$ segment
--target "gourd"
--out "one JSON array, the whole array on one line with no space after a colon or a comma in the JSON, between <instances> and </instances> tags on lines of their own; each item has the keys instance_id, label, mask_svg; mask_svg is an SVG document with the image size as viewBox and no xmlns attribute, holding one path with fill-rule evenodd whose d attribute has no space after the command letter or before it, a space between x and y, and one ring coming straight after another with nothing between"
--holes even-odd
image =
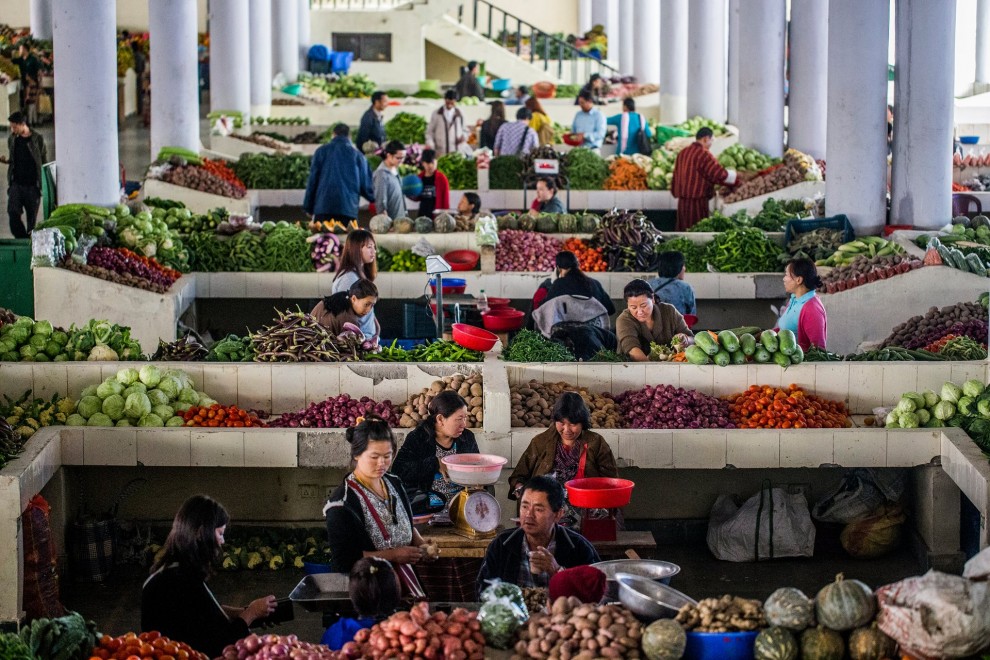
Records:
<instances>
[{"instance_id":1,"label":"gourd","mask_svg":"<svg viewBox=\"0 0 990 660\"><path fill-rule=\"evenodd\" d=\"M388 233L392 226L392 220L385 214L377 214L371 218L369 222L369 227L372 232L378 234L383 234Z\"/></svg>"},{"instance_id":2,"label":"gourd","mask_svg":"<svg viewBox=\"0 0 990 660\"><path fill-rule=\"evenodd\" d=\"M555 233L557 229L557 222L551 214L540 214L536 221L536 231L543 233Z\"/></svg>"},{"instance_id":3,"label":"gourd","mask_svg":"<svg viewBox=\"0 0 990 660\"><path fill-rule=\"evenodd\" d=\"M767 620L771 625L784 627L796 631L801 631L812 625L814 614L814 601L809 598L799 589L786 587L778 589L770 595L764 604L765 613Z\"/></svg>"},{"instance_id":4,"label":"gourd","mask_svg":"<svg viewBox=\"0 0 990 660\"><path fill-rule=\"evenodd\" d=\"M455 231L457 224L456 219L448 213L440 213L433 219L433 231L440 233L447 233Z\"/></svg>"},{"instance_id":5,"label":"gourd","mask_svg":"<svg viewBox=\"0 0 990 660\"><path fill-rule=\"evenodd\" d=\"M518 218L518 228L525 231L534 231L536 224L536 220L532 216L527 213L522 215Z\"/></svg>"},{"instance_id":6,"label":"gourd","mask_svg":"<svg viewBox=\"0 0 990 660\"><path fill-rule=\"evenodd\" d=\"M402 234L411 233L414 228L414 223L409 217L402 217L397 219L393 222L393 226L396 232Z\"/></svg>"},{"instance_id":7,"label":"gourd","mask_svg":"<svg viewBox=\"0 0 990 660\"><path fill-rule=\"evenodd\" d=\"M816 613L818 622L824 626L837 631L851 630L867 624L872 620L876 610L876 601L872 591L866 584L857 580L845 580L841 573L836 576L835 582L822 588L816 596Z\"/></svg>"},{"instance_id":8,"label":"gourd","mask_svg":"<svg viewBox=\"0 0 990 660\"><path fill-rule=\"evenodd\" d=\"M754 660L797 660L799 651L797 641L792 633L784 627L774 626L760 632L754 643Z\"/></svg>"},{"instance_id":9,"label":"gourd","mask_svg":"<svg viewBox=\"0 0 990 660\"><path fill-rule=\"evenodd\" d=\"M433 228L433 220L426 216L421 216L415 219L415 228L418 233L423 233L423 234L432 232Z\"/></svg>"},{"instance_id":10,"label":"gourd","mask_svg":"<svg viewBox=\"0 0 990 660\"><path fill-rule=\"evenodd\" d=\"M838 633L822 626L815 628L810 628L804 631L800 638L801 660L843 660L845 652L845 646L842 636Z\"/></svg>"},{"instance_id":11,"label":"gourd","mask_svg":"<svg viewBox=\"0 0 990 660\"><path fill-rule=\"evenodd\" d=\"M568 214L560 214L557 218L557 231L561 233L570 234L577 233L578 225L578 220L576 216L572 214Z\"/></svg>"},{"instance_id":12,"label":"gourd","mask_svg":"<svg viewBox=\"0 0 990 660\"><path fill-rule=\"evenodd\" d=\"M497 222L499 230L515 229L519 229L518 219L515 213L507 213L498 217Z\"/></svg>"},{"instance_id":13,"label":"gourd","mask_svg":"<svg viewBox=\"0 0 990 660\"><path fill-rule=\"evenodd\" d=\"M644 654L648 660L677 660L683 657L686 646L686 634L682 626L672 619L660 619L652 623L643 630L641 644Z\"/></svg>"},{"instance_id":14,"label":"gourd","mask_svg":"<svg viewBox=\"0 0 990 660\"><path fill-rule=\"evenodd\" d=\"M597 230L600 224L600 219L598 216L591 214L584 214L581 218L579 224L579 229L581 233L592 233Z\"/></svg>"},{"instance_id":15,"label":"gourd","mask_svg":"<svg viewBox=\"0 0 990 660\"><path fill-rule=\"evenodd\" d=\"M884 658L894 657L896 652L896 643L873 623L872 625L854 630L849 636L849 654L852 660L880 660Z\"/></svg>"}]
</instances>

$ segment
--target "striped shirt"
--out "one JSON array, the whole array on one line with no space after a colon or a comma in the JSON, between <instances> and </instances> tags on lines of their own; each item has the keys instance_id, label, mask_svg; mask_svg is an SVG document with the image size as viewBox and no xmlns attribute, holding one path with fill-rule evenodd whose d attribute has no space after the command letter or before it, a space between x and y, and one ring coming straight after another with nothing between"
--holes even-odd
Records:
<instances>
[{"instance_id":1,"label":"striped shirt","mask_svg":"<svg viewBox=\"0 0 990 660\"><path fill-rule=\"evenodd\" d=\"M700 142L694 142L679 153L675 161L674 174L671 189L672 194L675 198L698 199L709 199L714 196L714 185L724 183L731 185L735 182L735 171L726 169L719 164L715 156L703 147Z\"/></svg>"},{"instance_id":2,"label":"striped shirt","mask_svg":"<svg viewBox=\"0 0 990 660\"><path fill-rule=\"evenodd\" d=\"M494 151L496 155L504 156L511 155L523 155L527 154L539 145L538 135L529 125L528 121L516 121L503 124L498 130L494 145Z\"/></svg>"}]
</instances>

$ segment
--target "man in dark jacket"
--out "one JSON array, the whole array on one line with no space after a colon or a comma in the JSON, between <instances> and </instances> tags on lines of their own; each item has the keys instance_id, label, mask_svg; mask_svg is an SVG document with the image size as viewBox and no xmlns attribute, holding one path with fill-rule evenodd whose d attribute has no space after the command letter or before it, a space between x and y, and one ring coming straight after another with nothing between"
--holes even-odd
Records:
<instances>
[{"instance_id":1,"label":"man in dark jacket","mask_svg":"<svg viewBox=\"0 0 990 660\"><path fill-rule=\"evenodd\" d=\"M374 200L371 171L366 159L354 146L349 139L349 127L341 122L333 128L333 140L317 149L313 157L303 205L305 212L318 221L335 219L345 223L357 218L361 196L370 202Z\"/></svg>"},{"instance_id":2,"label":"man in dark jacket","mask_svg":"<svg viewBox=\"0 0 990 660\"><path fill-rule=\"evenodd\" d=\"M373 142L375 151L384 144L386 140L384 125L384 111L390 100L384 91L376 91L371 96L372 105L363 115L360 122L356 143L358 149L364 152L366 143Z\"/></svg>"},{"instance_id":3,"label":"man in dark jacket","mask_svg":"<svg viewBox=\"0 0 990 660\"><path fill-rule=\"evenodd\" d=\"M42 166L46 160L46 149L43 137L29 127L26 116L21 112L16 112L9 116L10 132L8 136L8 145L9 159L3 159L10 164L8 170L8 209L10 229L15 238L28 238L35 225L41 198ZM21 219L22 213L26 215L26 225Z\"/></svg>"},{"instance_id":4,"label":"man in dark jacket","mask_svg":"<svg viewBox=\"0 0 990 660\"><path fill-rule=\"evenodd\" d=\"M522 492L520 510L520 527L502 531L489 544L476 584L478 596L487 585L486 580L497 578L524 587L547 587L551 577L564 568L593 564L601 560L592 544L578 533L557 524L563 515L565 494L561 485L551 476L537 476L528 481Z\"/></svg>"}]
</instances>

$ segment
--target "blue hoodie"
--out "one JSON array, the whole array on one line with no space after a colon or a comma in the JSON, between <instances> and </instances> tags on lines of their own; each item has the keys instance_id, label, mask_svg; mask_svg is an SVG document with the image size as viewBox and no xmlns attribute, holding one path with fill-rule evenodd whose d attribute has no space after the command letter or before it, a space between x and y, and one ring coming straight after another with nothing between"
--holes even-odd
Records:
<instances>
[{"instance_id":1,"label":"blue hoodie","mask_svg":"<svg viewBox=\"0 0 990 660\"><path fill-rule=\"evenodd\" d=\"M304 210L311 215L337 215L352 218L357 218L361 196L370 202L374 200L370 168L364 156L353 145L347 136L339 136L317 149L313 157L303 205Z\"/></svg>"}]
</instances>

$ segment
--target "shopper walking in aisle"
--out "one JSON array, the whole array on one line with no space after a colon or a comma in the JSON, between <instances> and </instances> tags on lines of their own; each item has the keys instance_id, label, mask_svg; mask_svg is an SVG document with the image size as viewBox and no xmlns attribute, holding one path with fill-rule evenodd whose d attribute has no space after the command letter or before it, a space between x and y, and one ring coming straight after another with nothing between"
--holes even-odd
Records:
<instances>
[{"instance_id":1,"label":"shopper walking in aisle","mask_svg":"<svg viewBox=\"0 0 990 660\"><path fill-rule=\"evenodd\" d=\"M489 118L480 122L479 148L484 148L493 149L498 132L502 125L506 123L505 104L501 101L494 101L490 103L491 111Z\"/></svg>"},{"instance_id":2,"label":"shopper walking in aisle","mask_svg":"<svg viewBox=\"0 0 990 660\"><path fill-rule=\"evenodd\" d=\"M473 96L481 100L485 99L485 94L483 86L478 80L479 66L476 61L469 61L466 66L461 68L461 76L454 88L455 99Z\"/></svg>"},{"instance_id":3,"label":"shopper walking in aisle","mask_svg":"<svg viewBox=\"0 0 990 660\"><path fill-rule=\"evenodd\" d=\"M373 184L375 204L377 212L384 213L394 220L407 215L405 198L402 192L401 180L398 173L398 167L405 159L405 146L401 142L394 140L386 144L382 162L373 174Z\"/></svg>"},{"instance_id":4,"label":"shopper walking in aisle","mask_svg":"<svg viewBox=\"0 0 990 660\"><path fill-rule=\"evenodd\" d=\"M334 219L346 223L357 218L361 196L371 202L375 199L370 168L366 159L354 146L349 139L349 127L342 122L333 127L333 137L330 142L319 147L313 156L303 204L305 212L318 221Z\"/></svg>"},{"instance_id":5,"label":"shopper walking in aisle","mask_svg":"<svg viewBox=\"0 0 990 660\"><path fill-rule=\"evenodd\" d=\"M738 176L736 171L724 168L710 151L713 140L713 130L704 126L696 132L696 141L681 151L676 158L671 190L673 197L678 199L676 231L686 231L700 220L709 215L709 203L715 193L714 188L715 184L735 185Z\"/></svg>"},{"instance_id":6,"label":"shopper walking in aisle","mask_svg":"<svg viewBox=\"0 0 990 660\"><path fill-rule=\"evenodd\" d=\"M594 107L594 100L590 92L582 91L578 98L579 111L576 115L572 127L572 134L576 137L583 139L582 146L598 151L602 145L606 132L606 120L601 111Z\"/></svg>"},{"instance_id":7,"label":"shopper walking in aisle","mask_svg":"<svg viewBox=\"0 0 990 660\"><path fill-rule=\"evenodd\" d=\"M30 128L26 116L21 112L16 112L8 117L10 132L8 136L8 157L2 160L8 163L8 209L10 230L15 238L28 238L35 225L41 197L42 167L46 160L46 146L42 136ZM25 221L20 220L23 213Z\"/></svg>"},{"instance_id":8,"label":"shopper walking in aisle","mask_svg":"<svg viewBox=\"0 0 990 660\"><path fill-rule=\"evenodd\" d=\"M646 149L652 136L651 130L642 114L636 112L635 100L631 98L625 98L622 103L623 109L621 113L608 118L607 125L617 127L618 133L617 153L625 155L644 154L648 155L653 149Z\"/></svg>"},{"instance_id":9,"label":"shopper walking in aisle","mask_svg":"<svg viewBox=\"0 0 990 660\"><path fill-rule=\"evenodd\" d=\"M357 148L364 153L369 153L379 149L386 140L384 125L384 111L389 102L389 98L384 91L375 91L371 97L371 106L362 116L359 127L356 143Z\"/></svg>"},{"instance_id":10,"label":"shopper walking in aisle","mask_svg":"<svg viewBox=\"0 0 990 660\"><path fill-rule=\"evenodd\" d=\"M31 51L25 37L19 44L17 50L17 56L11 59L12 63L18 66L20 74L21 85L20 98L22 110L31 122L37 122L38 106L38 100L41 90L41 60Z\"/></svg>"},{"instance_id":11,"label":"shopper walking in aisle","mask_svg":"<svg viewBox=\"0 0 990 660\"><path fill-rule=\"evenodd\" d=\"M530 127L536 131L539 138L540 146L554 143L555 138L554 123L548 116L538 99L534 97L530 97L525 101L525 106L531 113Z\"/></svg>"},{"instance_id":12,"label":"shopper walking in aisle","mask_svg":"<svg viewBox=\"0 0 990 660\"><path fill-rule=\"evenodd\" d=\"M437 169L436 152L430 149L424 149L421 156L421 171L419 175L424 187L418 198L420 203L419 210L419 216L432 217L436 209L445 210L450 209L449 189L449 182L445 174Z\"/></svg>"},{"instance_id":13,"label":"shopper walking in aisle","mask_svg":"<svg viewBox=\"0 0 990 660\"><path fill-rule=\"evenodd\" d=\"M426 146L436 151L438 155L443 155L457 151L460 146L466 143L467 135L463 116L456 106L458 97L456 91L448 90L445 94L444 105L432 114L426 133Z\"/></svg>"},{"instance_id":14,"label":"shopper walking in aisle","mask_svg":"<svg viewBox=\"0 0 990 660\"><path fill-rule=\"evenodd\" d=\"M516 122L502 124L495 141L494 150L494 156L524 156L540 145L537 133L530 126L531 113L526 107L518 109L516 113Z\"/></svg>"}]
</instances>

